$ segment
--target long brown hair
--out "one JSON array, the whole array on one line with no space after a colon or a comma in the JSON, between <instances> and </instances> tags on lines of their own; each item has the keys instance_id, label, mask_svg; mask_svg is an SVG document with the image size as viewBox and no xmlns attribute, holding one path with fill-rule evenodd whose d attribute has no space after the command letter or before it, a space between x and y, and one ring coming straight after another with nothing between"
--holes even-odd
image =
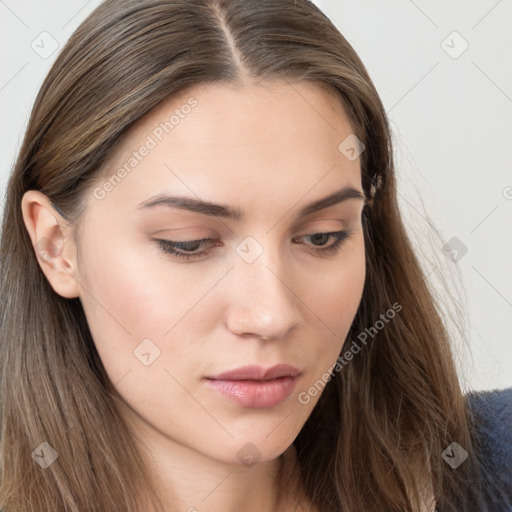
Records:
<instances>
[{"instance_id":1,"label":"long brown hair","mask_svg":"<svg viewBox=\"0 0 512 512\"><path fill-rule=\"evenodd\" d=\"M364 332L373 332L363 351L341 370L335 370L314 410L295 441L304 492L320 511L419 511L425 481L430 482L440 511L465 510L465 490L471 478L472 458L455 470L442 459L442 451L455 440L471 454L470 419L456 373L446 328L407 235L398 209L390 131L385 111L366 69L351 46L324 14L308 0L106 0L77 28L55 61L38 94L8 187L1 238L1 465L0 506L5 511L138 511L148 504L162 510L130 432L119 416L116 404L121 399L106 374L96 350L79 299L66 299L55 293L42 272L22 218L21 199L26 190L38 190L47 195L60 213L78 227L86 195L119 137L144 114L176 92L195 85L216 82L241 84L262 79L306 80L335 91L345 109L356 135L366 146L361 156L362 182L368 201L363 212L367 274L363 296L342 353ZM45 441L57 451L58 459L44 470L30 456ZM402 308L383 329L370 329L394 303Z\"/></svg>"}]
</instances>

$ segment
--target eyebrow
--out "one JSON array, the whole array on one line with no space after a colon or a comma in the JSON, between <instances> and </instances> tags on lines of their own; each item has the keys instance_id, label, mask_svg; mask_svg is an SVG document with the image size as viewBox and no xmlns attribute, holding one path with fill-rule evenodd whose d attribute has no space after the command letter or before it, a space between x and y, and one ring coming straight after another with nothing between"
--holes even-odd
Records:
<instances>
[{"instance_id":1,"label":"eyebrow","mask_svg":"<svg viewBox=\"0 0 512 512\"><path fill-rule=\"evenodd\" d=\"M217 204L185 196L172 196L161 194L152 197L140 204L137 208L137 210L153 208L159 206L172 207L206 215L215 216L235 220L240 220L244 218L244 214L241 209L223 204ZM346 186L332 194L308 204L299 211L299 216L304 216L340 203L350 199L366 200L359 190L350 186Z\"/></svg>"}]
</instances>

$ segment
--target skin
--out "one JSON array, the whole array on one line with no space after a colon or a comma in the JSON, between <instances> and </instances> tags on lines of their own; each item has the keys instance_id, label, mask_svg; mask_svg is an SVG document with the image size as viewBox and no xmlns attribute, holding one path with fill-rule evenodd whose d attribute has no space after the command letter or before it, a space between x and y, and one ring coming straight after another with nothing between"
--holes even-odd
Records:
<instances>
[{"instance_id":1,"label":"skin","mask_svg":"<svg viewBox=\"0 0 512 512\"><path fill-rule=\"evenodd\" d=\"M56 293L68 298L79 296L104 367L125 402L121 412L136 432L164 498L178 510L270 512L276 492L273 476L281 461L296 476L294 440L318 401L319 393L305 405L298 400L299 393L306 391L335 363L361 300L365 275L364 243L361 216L364 200L352 198L303 217L297 215L302 207L348 185L363 193L359 158L350 162L337 147L353 131L337 96L304 81L293 85L280 81L240 87L212 84L182 92L156 107L133 126L110 154L102 172L87 197L87 207L81 225L78 246L72 236L73 231L41 192L27 191L21 205L26 226L38 253L40 266ZM264 409L245 408L206 388L203 377L251 363L269 366L284 362L301 369L293 394L277 406ZM199 102L128 175L100 200L92 194L141 147L155 128L192 96ZM173 195L185 195L242 209L244 220L225 219L163 206L137 210L138 204L164 192ZM187 261L164 252L154 238L181 241L213 238L219 245L199 247L208 254ZM335 239L312 240L305 235L348 229L353 231L334 254L317 254L314 250L334 244ZM159 348L161 354L147 367L133 353L145 338ZM250 235L264 251L250 264L235 249ZM260 462L247 467L236 453L250 442ZM293 510L298 495L293 493L282 510ZM248 247L252 255L258 245Z\"/></svg>"}]
</instances>

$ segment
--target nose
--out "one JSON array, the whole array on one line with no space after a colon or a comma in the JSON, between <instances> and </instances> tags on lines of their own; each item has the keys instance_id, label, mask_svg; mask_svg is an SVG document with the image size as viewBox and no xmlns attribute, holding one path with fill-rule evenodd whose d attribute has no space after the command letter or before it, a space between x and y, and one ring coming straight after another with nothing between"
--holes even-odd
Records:
<instances>
[{"instance_id":1,"label":"nose","mask_svg":"<svg viewBox=\"0 0 512 512\"><path fill-rule=\"evenodd\" d=\"M246 337L254 336L259 338L278 339L285 337L287 333L302 321L301 307L302 303L300 299L294 292L292 287L293 283L290 273L285 271L284 266L275 264L276 260L271 260L264 252L257 260L249 264L244 261L238 261L231 272L229 281L226 285L229 292L230 301L227 310L227 326L231 332L239 336Z\"/></svg>"}]
</instances>

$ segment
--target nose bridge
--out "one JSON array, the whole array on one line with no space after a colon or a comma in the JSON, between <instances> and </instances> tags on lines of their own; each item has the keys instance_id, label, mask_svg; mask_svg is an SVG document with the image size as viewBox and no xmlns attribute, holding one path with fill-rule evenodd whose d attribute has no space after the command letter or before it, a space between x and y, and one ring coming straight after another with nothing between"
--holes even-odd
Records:
<instances>
[{"instance_id":1,"label":"nose bridge","mask_svg":"<svg viewBox=\"0 0 512 512\"><path fill-rule=\"evenodd\" d=\"M290 288L292 283L287 283L288 273L283 271L287 263L280 261L278 249L265 247L249 237L236 248L238 256L235 260L235 267L231 273L231 280L229 287L233 292L229 309L228 327L237 334L250 334L272 338L278 338L283 336L293 327L301 321L300 302Z\"/></svg>"}]
</instances>

